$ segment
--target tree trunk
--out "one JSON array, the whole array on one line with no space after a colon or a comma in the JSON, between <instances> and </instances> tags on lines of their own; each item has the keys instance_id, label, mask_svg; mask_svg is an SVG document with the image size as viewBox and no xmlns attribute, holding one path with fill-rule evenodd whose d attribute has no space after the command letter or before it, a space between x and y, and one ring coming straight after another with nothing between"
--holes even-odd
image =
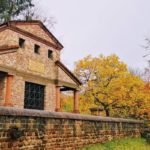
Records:
<instances>
[{"instance_id":1,"label":"tree trunk","mask_svg":"<svg viewBox=\"0 0 150 150\"><path fill-rule=\"evenodd\" d=\"M106 116L109 117L110 115L109 109L105 109Z\"/></svg>"}]
</instances>

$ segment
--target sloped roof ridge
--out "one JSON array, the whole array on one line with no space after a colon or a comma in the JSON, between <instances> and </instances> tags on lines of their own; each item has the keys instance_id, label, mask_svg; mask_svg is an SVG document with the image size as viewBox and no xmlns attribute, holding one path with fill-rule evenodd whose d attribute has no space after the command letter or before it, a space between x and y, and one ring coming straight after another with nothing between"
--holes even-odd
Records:
<instances>
[{"instance_id":1,"label":"sloped roof ridge","mask_svg":"<svg viewBox=\"0 0 150 150\"><path fill-rule=\"evenodd\" d=\"M61 61L58 60L55 62L56 64L57 65L67 73L74 81L80 85L82 84L80 80L66 67Z\"/></svg>"},{"instance_id":2,"label":"sloped roof ridge","mask_svg":"<svg viewBox=\"0 0 150 150\"><path fill-rule=\"evenodd\" d=\"M11 20L13 21L9 21L2 24L1 23L0 27L7 25L5 26L12 26L10 25L15 24L19 23L17 24L22 23L35 23L39 25L47 34L51 39L52 37L52 41L53 39L55 43L59 45L60 49L64 48L63 47L63 46L57 39L47 28L40 20L33 20L29 21L21 20Z\"/></svg>"}]
</instances>

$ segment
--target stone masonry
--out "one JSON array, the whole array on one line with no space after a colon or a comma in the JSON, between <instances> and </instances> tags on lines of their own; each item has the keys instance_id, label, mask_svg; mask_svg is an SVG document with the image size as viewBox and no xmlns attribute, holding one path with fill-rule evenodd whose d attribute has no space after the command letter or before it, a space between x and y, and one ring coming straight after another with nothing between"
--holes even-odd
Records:
<instances>
[{"instance_id":1,"label":"stone masonry","mask_svg":"<svg viewBox=\"0 0 150 150\"><path fill-rule=\"evenodd\" d=\"M7 23L0 26L0 72L4 72L13 76L11 88L8 90L12 93L6 96L6 84L5 80L8 80L0 76L0 105L3 106L5 102L6 97L10 97L12 106L18 108L24 108L24 100L25 82L30 82L43 85L45 86L44 110L55 111L56 107L56 99L57 101L56 94L56 86L70 88L75 91L78 90L80 83L76 77L65 68L65 71L56 64L57 61L60 61L60 53L63 46L59 42L47 29L40 21L33 21L29 22L19 21L13 21ZM34 48L35 44L40 46L39 54L34 53ZM25 40L23 48L19 46L19 40L20 38ZM52 59L48 58L48 50L52 50Z\"/></svg>"},{"instance_id":2,"label":"stone masonry","mask_svg":"<svg viewBox=\"0 0 150 150\"><path fill-rule=\"evenodd\" d=\"M67 113L50 112L34 110L26 110L22 109L6 108L0 107L0 150L74 150L89 144L102 143L114 139L118 139L128 137L139 137L141 131L143 127L143 122L134 120L100 117L92 116Z\"/></svg>"}]
</instances>

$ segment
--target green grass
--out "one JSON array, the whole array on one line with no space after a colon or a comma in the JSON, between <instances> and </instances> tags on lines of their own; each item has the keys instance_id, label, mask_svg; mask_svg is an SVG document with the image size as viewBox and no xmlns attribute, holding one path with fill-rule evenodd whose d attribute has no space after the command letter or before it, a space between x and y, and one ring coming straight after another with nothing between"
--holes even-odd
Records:
<instances>
[{"instance_id":1,"label":"green grass","mask_svg":"<svg viewBox=\"0 0 150 150\"><path fill-rule=\"evenodd\" d=\"M84 148L80 149L81 150L150 150L150 144L147 144L145 139L139 138L127 138L129 139L124 139L111 141L103 144L99 144L88 146Z\"/></svg>"}]
</instances>

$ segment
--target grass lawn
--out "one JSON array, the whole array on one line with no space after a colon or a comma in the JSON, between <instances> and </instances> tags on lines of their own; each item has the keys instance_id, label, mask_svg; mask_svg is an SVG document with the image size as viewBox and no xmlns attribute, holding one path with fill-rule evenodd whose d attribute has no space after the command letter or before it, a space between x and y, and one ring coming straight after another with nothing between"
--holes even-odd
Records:
<instances>
[{"instance_id":1,"label":"grass lawn","mask_svg":"<svg viewBox=\"0 0 150 150\"><path fill-rule=\"evenodd\" d=\"M129 139L124 139L111 141L103 144L99 144L88 146L84 148L80 149L81 150L150 150L150 144L147 144L145 139L139 138L127 138Z\"/></svg>"}]
</instances>

